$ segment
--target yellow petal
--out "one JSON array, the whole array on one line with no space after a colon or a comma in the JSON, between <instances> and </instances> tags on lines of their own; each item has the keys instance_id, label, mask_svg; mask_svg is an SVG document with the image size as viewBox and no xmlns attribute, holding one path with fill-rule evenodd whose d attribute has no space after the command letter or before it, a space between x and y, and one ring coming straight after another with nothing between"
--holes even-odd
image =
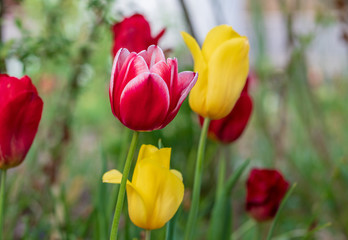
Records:
<instances>
[{"instance_id":1,"label":"yellow petal","mask_svg":"<svg viewBox=\"0 0 348 240\"><path fill-rule=\"evenodd\" d=\"M197 42L192 36L185 32L181 32L182 38L183 38L193 57L194 61L194 71L199 73L204 69L206 68L206 61Z\"/></svg>"},{"instance_id":2,"label":"yellow petal","mask_svg":"<svg viewBox=\"0 0 348 240\"><path fill-rule=\"evenodd\" d=\"M206 104L208 115L211 119L220 119L228 115L237 101L245 84L249 68L249 58L248 60L249 44L246 37L241 37L239 38L235 38L225 42L214 52L209 61L209 72L208 79L209 77Z\"/></svg>"},{"instance_id":3,"label":"yellow petal","mask_svg":"<svg viewBox=\"0 0 348 240\"><path fill-rule=\"evenodd\" d=\"M182 174L178 171L174 169L169 170L182 181L183 181L183 179Z\"/></svg>"},{"instance_id":4,"label":"yellow petal","mask_svg":"<svg viewBox=\"0 0 348 240\"><path fill-rule=\"evenodd\" d=\"M156 163L157 164L167 169L169 169L170 164L171 148L165 148L159 149L154 146L150 145L142 145L142 146L139 153L137 163L133 174L132 181L135 185L138 180L139 167L137 167L138 163L147 159L154 159Z\"/></svg>"},{"instance_id":5,"label":"yellow petal","mask_svg":"<svg viewBox=\"0 0 348 240\"><path fill-rule=\"evenodd\" d=\"M170 165L171 149L172 148L161 148L156 152L152 154L152 155L148 157L154 159L157 161L157 164L167 169L169 169Z\"/></svg>"},{"instance_id":6,"label":"yellow petal","mask_svg":"<svg viewBox=\"0 0 348 240\"><path fill-rule=\"evenodd\" d=\"M199 72L198 74L198 78L197 82L193 88L192 89L189 96L189 104L191 109L195 112L204 117L207 117L206 101L207 91L207 82L208 70L206 69L204 70Z\"/></svg>"},{"instance_id":7,"label":"yellow petal","mask_svg":"<svg viewBox=\"0 0 348 240\"><path fill-rule=\"evenodd\" d=\"M122 179L122 172L121 174L118 170L112 169L114 170L111 170L105 173L102 178L103 182L107 183L111 183L120 184Z\"/></svg>"},{"instance_id":8,"label":"yellow petal","mask_svg":"<svg viewBox=\"0 0 348 240\"><path fill-rule=\"evenodd\" d=\"M169 170L157 164L156 159L145 159L138 164L138 177L137 181L134 185L138 193L144 201L147 215L147 224L142 228L149 229L155 229L160 228L168 221L172 218L183 200L184 188L182 181L174 174ZM130 209L131 212L134 209Z\"/></svg>"},{"instance_id":9,"label":"yellow petal","mask_svg":"<svg viewBox=\"0 0 348 240\"><path fill-rule=\"evenodd\" d=\"M137 189L132 184L128 184L127 187L127 194L128 208L129 216L132 222L137 226L144 229L148 229L148 220L149 222L148 216L149 216L144 200Z\"/></svg>"},{"instance_id":10,"label":"yellow petal","mask_svg":"<svg viewBox=\"0 0 348 240\"><path fill-rule=\"evenodd\" d=\"M195 85L192 89L190 93L189 99L189 103L192 110L201 115L206 117L206 111L205 107L207 88L207 76L208 74L207 63L198 44L194 38L188 34L183 31L181 34L193 57L194 61L194 71L198 73L198 79Z\"/></svg>"},{"instance_id":11,"label":"yellow petal","mask_svg":"<svg viewBox=\"0 0 348 240\"><path fill-rule=\"evenodd\" d=\"M152 145L149 145L143 144L140 149L139 152L137 161L147 158L153 154L154 153L158 151L158 148Z\"/></svg>"},{"instance_id":12,"label":"yellow petal","mask_svg":"<svg viewBox=\"0 0 348 240\"><path fill-rule=\"evenodd\" d=\"M174 216L182 201L183 201L184 191L184 186L181 180L175 175L168 171L163 173L162 177L162 183L159 185L157 193L155 197L156 202L154 206L154 210L151 218L153 226L157 228L160 228Z\"/></svg>"},{"instance_id":13,"label":"yellow petal","mask_svg":"<svg viewBox=\"0 0 348 240\"><path fill-rule=\"evenodd\" d=\"M240 35L232 29L232 27L228 25L220 25L210 30L206 37L202 47L202 49L203 55L208 62L212 55L217 49L220 46L225 42L232 39L233 38L240 37Z\"/></svg>"}]
</instances>

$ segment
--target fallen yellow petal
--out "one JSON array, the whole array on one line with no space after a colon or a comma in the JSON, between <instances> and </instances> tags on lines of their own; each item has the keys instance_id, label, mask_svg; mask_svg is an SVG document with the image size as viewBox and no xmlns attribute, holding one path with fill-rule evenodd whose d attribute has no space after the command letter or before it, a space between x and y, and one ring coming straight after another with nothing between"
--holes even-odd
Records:
<instances>
[{"instance_id":1,"label":"fallen yellow petal","mask_svg":"<svg viewBox=\"0 0 348 240\"><path fill-rule=\"evenodd\" d=\"M107 183L111 183L120 184L122 179L122 172L121 174L118 170L112 169L114 170L111 170L105 173L102 178L103 182Z\"/></svg>"}]
</instances>

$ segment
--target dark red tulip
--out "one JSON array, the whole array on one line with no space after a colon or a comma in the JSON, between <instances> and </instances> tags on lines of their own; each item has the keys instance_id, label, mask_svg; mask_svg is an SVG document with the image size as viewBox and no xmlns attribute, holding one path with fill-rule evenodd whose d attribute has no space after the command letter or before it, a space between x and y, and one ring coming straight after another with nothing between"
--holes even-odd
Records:
<instances>
[{"instance_id":1,"label":"dark red tulip","mask_svg":"<svg viewBox=\"0 0 348 240\"><path fill-rule=\"evenodd\" d=\"M248 91L249 78L248 78L245 85L243 90L240 96L231 112L225 117L221 119L217 120L212 120L210 123L208 133L208 137L214 140L217 140L224 143L230 143L236 140L240 137L247 125L251 115L253 106L252 98L249 96ZM199 117L201 126L203 123L204 119L201 117Z\"/></svg>"},{"instance_id":2,"label":"dark red tulip","mask_svg":"<svg viewBox=\"0 0 348 240\"><path fill-rule=\"evenodd\" d=\"M176 59L169 58L166 60L162 50L157 46L152 45L146 50L139 53L131 52L124 48L120 49L115 58L110 83L109 93L112 112L126 127L138 131L150 131L163 128L170 122L171 122L178 112L180 107L197 80L197 73L189 71L178 73L178 64Z\"/></svg>"},{"instance_id":3,"label":"dark red tulip","mask_svg":"<svg viewBox=\"0 0 348 240\"><path fill-rule=\"evenodd\" d=\"M43 102L39 96L35 87L28 76L25 76L20 79L3 74L0 74L0 168L5 169L17 166L22 162L31 146L37 131L41 117L43 108Z\"/></svg>"},{"instance_id":4,"label":"dark red tulip","mask_svg":"<svg viewBox=\"0 0 348 240\"><path fill-rule=\"evenodd\" d=\"M149 24L145 17L140 14L135 14L131 16L126 18L125 18L120 22L113 25L112 29L114 37L112 53L114 58L120 48L127 48L131 52L139 52L146 49L151 45L157 45L159 40L163 36L165 29L161 30L158 36L152 37L151 33L151 29Z\"/></svg>"},{"instance_id":5,"label":"dark red tulip","mask_svg":"<svg viewBox=\"0 0 348 240\"><path fill-rule=\"evenodd\" d=\"M289 183L287 182L279 171L271 169L259 169L255 168L251 170L247 183L246 211L255 219L258 221L266 221L272 219L276 214L280 204L286 193L289 187Z\"/></svg>"}]
</instances>

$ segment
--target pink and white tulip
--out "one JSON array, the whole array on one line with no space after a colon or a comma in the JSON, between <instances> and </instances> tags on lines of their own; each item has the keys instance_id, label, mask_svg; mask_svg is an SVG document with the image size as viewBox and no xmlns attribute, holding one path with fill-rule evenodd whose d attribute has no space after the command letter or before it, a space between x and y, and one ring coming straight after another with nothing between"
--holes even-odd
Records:
<instances>
[{"instance_id":1,"label":"pink and white tulip","mask_svg":"<svg viewBox=\"0 0 348 240\"><path fill-rule=\"evenodd\" d=\"M178 66L177 59L168 58L167 62L162 50L158 46L152 45L148 49L138 53L130 52L126 48L121 48L117 53L114 60L112 73L110 83L109 94L112 112L125 126L133 130L140 131L150 131L160 129L164 127L173 120L178 112L180 107L197 80L198 74L190 71L178 73Z\"/></svg>"}]
</instances>

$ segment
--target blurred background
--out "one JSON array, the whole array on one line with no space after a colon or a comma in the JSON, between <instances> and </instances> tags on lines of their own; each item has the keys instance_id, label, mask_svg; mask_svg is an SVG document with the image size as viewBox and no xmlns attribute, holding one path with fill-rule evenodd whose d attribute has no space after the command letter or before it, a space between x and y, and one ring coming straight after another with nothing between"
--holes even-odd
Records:
<instances>
[{"instance_id":1,"label":"blurred background","mask_svg":"<svg viewBox=\"0 0 348 240\"><path fill-rule=\"evenodd\" d=\"M246 131L236 142L223 146L213 141L208 142L204 173L198 239L205 239L216 189L217 163L221 157L228 160L228 175L248 158L252 161L231 195L233 218L233 229L238 230L251 220L244 210L245 198L245 180L251 167L278 168L291 183L297 182L297 187L284 209L276 229L275 240L302 239L306 232L319 227L319 231L307 239L334 240L348 239L348 124L348 0L250 0L246 1L238 0L149 0L145 1L127 0L16 0L1 0L0 68L15 77L30 76L44 101L44 112L36 139L24 163L8 172L5 228L15 230L6 232L6 239L107 239L116 200L117 186L101 183L101 175L111 168L122 169L131 134L112 114L108 97L108 87L112 63L112 24L135 13L142 13L150 23L153 36L165 27L167 32L158 44L164 49L170 49L169 56L178 57L180 71L193 69L192 58L180 35L180 31L188 31L202 44L206 34L213 27L220 24L228 24L241 34L250 38L250 93L254 101L254 110ZM139 142L156 145L160 138L165 146L172 147L171 167L179 170L183 173L186 190L184 202L177 215L176 238L181 240L188 213L196 153L200 129L197 118L185 101L179 113L172 123L162 130L141 134ZM128 217L122 217L121 222L123 239L141 238L142 232L129 221ZM237 239L253 239L255 226L251 224L249 230ZM160 229L153 234L153 239L160 239L164 232ZM260 228L269 228L268 223Z\"/></svg>"}]
</instances>

